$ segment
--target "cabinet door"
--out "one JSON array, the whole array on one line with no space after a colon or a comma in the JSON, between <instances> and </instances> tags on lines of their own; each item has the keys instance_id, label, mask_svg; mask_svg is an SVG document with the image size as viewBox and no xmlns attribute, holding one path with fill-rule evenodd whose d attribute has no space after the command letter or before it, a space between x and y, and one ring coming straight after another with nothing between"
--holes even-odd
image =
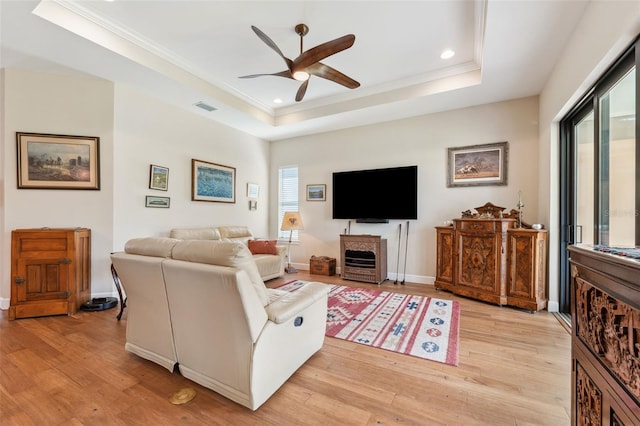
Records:
<instances>
[{"instance_id":1,"label":"cabinet door","mask_svg":"<svg viewBox=\"0 0 640 426\"><path fill-rule=\"evenodd\" d=\"M437 259L435 283L436 287L439 288L450 289L453 283L453 266L454 262L453 257L453 250L454 246L453 235L453 227L448 227L446 228L436 228L437 248Z\"/></svg>"},{"instance_id":2,"label":"cabinet door","mask_svg":"<svg viewBox=\"0 0 640 426\"><path fill-rule=\"evenodd\" d=\"M511 229L507 232L508 238L508 262L507 295L509 305L537 311L546 307L546 232L527 229Z\"/></svg>"},{"instance_id":3,"label":"cabinet door","mask_svg":"<svg viewBox=\"0 0 640 426\"><path fill-rule=\"evenodd\" d=\"M460 231L456 235L458 254L456 260L457 264L456 273L458 274L456 284L458 286L478 291L480 295L485 295L492 299L501 296L501 276L502 246L500 234L492 233L468 233Z\"/></svg>"},{"instance_id":4,"label":"cabinet door","mask_svg":"<svg viewBox=\"0 0 640 426\"><path fill-rule=\"evenodd\" d=\"M13 278L12 289L12 305L15 305L16 313L16 318L50 315L66 314L68 310L68 299L70 295L69 286L69 274L70 260L65 258L45 258L37 259L23 258L16 261L16 273Z\"/></svg>"}]
</instances>

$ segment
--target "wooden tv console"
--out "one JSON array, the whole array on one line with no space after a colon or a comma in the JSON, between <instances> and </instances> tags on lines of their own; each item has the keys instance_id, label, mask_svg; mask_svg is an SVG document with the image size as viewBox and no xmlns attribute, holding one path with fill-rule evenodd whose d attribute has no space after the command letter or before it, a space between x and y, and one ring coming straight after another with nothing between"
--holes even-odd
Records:
<instances>
[{"instance_id":1,"label":"wooden tv console","mask_svg":"<svg viewBox=\"0 0 640 426\"><path fill-rule=\"evenodd\" d=\"M387 279L387 240L375 235L346 235L342 234L340 238L341 268L342 279L380 284Z\"/></svg>"}]
</instances>

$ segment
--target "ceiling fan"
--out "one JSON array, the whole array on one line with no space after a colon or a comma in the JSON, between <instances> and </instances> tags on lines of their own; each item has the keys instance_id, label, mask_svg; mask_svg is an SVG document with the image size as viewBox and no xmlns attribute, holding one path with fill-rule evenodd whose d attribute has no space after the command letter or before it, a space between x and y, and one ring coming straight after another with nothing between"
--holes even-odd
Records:
<instances>
[{"instance_id":1,"label":"ceiling fan","mask_svg":"<svg viewBox=\"0 0 640 426\"><path fill-rule=\"evenodd\" d=\"M242 76L238 78L253 78L263 76L278 76L292 79L303 82L296 93L295 100L298 102L302 100L306 92L311 75L323 78L339 84L351 89L359 87L360 83L331 67L320 62L322 60L332 55L349 48L355 43L355 36L350 34L319 45L303 52L303 37L308 33L309 29L307 25L303 24L299 24L294 27L296 33L300 36L300 55L292 61L286 57L274 42L263 32L255 26L251 26L252 29L261 40L278 54L285 62L287 66L287 70L275 73L257 74Z\"/></svg>"}]
</instances>

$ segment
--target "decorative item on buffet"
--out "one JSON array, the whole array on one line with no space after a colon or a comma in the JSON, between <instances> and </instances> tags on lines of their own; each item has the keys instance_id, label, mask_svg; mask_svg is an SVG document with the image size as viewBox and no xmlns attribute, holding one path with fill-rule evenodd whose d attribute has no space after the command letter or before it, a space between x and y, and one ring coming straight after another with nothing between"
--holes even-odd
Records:
<instances>
[{"instance_id":1,"label":"decorative item on buffet","mask_svg":"<svg viewBox=\"0 0 640 426\"><path fill-rule=\"evenodd\" d=\"M504 218L507 219L511 218L517 220L517 227L522 228L541 230L545 227L541 224L534 224L532 225L527 223L522 220L522 207L524 207L521 197L521 191L519 191L518 209L511 209L508 213L504 211L506 207L497 206L489 202L486 203L482 206L475 208L476 212L474 213L470 210L466 210L460 213L462 218L485 219L500 219Z\"/></svg>"}]
</instances>

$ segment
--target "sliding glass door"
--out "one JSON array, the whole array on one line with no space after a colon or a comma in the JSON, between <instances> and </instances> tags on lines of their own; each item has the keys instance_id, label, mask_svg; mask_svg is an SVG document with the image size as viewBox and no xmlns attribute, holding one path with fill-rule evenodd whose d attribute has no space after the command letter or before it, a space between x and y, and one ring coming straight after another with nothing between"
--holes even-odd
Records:
<instances>
[{"instance_id":1,"label":"sliding glass door","mask_svg":"<svg viewBox=\"0 0 640 426\"><path fill-rule=\"evenodd\" d=\"M636 70L639 50L636 42L616 63L583 99L561 122L560 225L560 312L570 313L569 268L567 246L578 243L624 247L634 247L640 245L640 164L640 152L638 140L638 100L640 92Z\"/></svg>"}]
</instances>

